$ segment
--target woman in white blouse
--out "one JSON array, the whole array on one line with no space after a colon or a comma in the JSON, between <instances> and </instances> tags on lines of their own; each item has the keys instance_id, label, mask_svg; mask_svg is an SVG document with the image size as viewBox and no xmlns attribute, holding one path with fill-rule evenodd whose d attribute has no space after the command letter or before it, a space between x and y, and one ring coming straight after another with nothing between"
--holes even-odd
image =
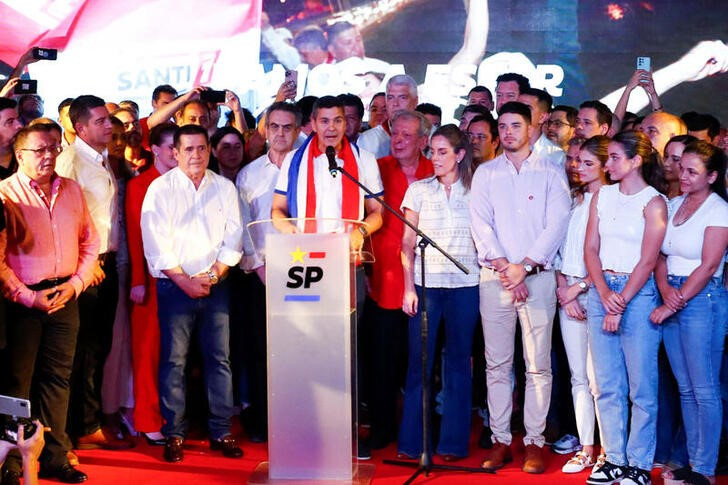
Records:
<instances>
[{"instance_id":1,"label":"woman in white blouse","mask_svg":"<svg viewBox=\"0 0 728 485\"><path fill-rule=\"evenodd\" d=\"M650 317L653 322L664 325L664 344L679 388L690 466L673 472L676 477L685 478L687 483L698 484L714 483L721 428L721 397L719 379L728 312L728 297L721 281L728 239L728 197L725 187L726 154L720 149L702 140L687 144L678 163L681 195L670 202L667 230L660 257L655 271L656 281L664 303L655 309Z\"/></svg>"},{"instance_id":2,"label":"woman in white blouse","mask_svg":"<svg viewBox=\"0 0 728 485\"><path fill-rule=\"evenodd\" d=\"M624 485L648 485L654 458L657 408L657 356L661 335L661 328L649 321L649 316L659 300L653 272L664 236L667 214L665 199L655 187L665 188L658 157L646 135L642 132L628 131L617 134L608 145L609 158L605 167L611 179L618 184L603 186L592 198L584 250L586 266L592 283L588 297L588 344L594 372L596 406L600 417L600 433L606 457L605 463L587 478L587 484L602 484L620 482ZM632 418L627 422L630 409Z\"/></svg>"},{"instance_id":3,"label":"woman in white blouse","mask_svg":"<svg viewBox=\"0 0 728 485\"><path fill-rule=\"evenodd\" d=\"M472 380L470 362L473 333L479 314L479 270L476 251L470 231L470 214L469 210L472 152L468 138L453 124L441 127L433 134L431 142L432 158L435 175L412 183L406 193L401 206L406 218L469 269L469 274L464 274L436 250L430 247L425 253L426 299L429 327L427 345L427 375L431 374L436 339L440 322L444 322L445 340L443 371L443 409L437 453L446 461L456 460L467 456L471 424L471 396ZM402 243L405 291L402 310L409 315L409 362L405 387L403 413L397 449L401 455L414 458L422 453L422 409L421 314L418 303L422 295L418 240L414 231L406 227Z\"/></svg>"},{"instance_id":4,"label":"woman in white blouse","mask_svg":"<svg viewBox=\"0 0 728 485\"><path fill-rule=\"evenodd\" d=\"M561 266L557 274L557 295L560 305L559 314L562 336L571 374L572 393L577 429L582 447L562 468L563 473L576 473L595 464L594 436L595 432L595 410L594 401L590 388L590 383L593 379L593 372L588 357L586 315L586 294L591 283L584 262L584 244L590 204L592 197L608 180L603 166L607 163L609 138L597 135L581 143L575 168L581 183L580 190L576 193L565 240L560 250Z\"/></svg>"}]
</instances>

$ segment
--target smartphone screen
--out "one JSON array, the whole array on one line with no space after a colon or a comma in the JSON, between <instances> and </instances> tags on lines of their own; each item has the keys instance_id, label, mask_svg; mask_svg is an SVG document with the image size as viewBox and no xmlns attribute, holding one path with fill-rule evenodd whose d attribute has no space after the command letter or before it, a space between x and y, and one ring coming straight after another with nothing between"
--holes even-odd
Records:
<instances>
[{"instance_id":1,"label":"smartphone screen","mask_svg":"<svg viewBox=\"0 0 728 485\"><path fill-rule=\"evenodd\" d=\"M221 103L225 103L225 91L219 90L205 90L200 92L200 99L206 102Z\"/></svg>"},{"instance_id":2,"label":"smartphone screen","mask_svg":"<svg viewBox=\"0 0 728 485\"><path fill-rule=\"evenodd\" d=\"M19 80L14 89L14 94L37 94L37 80Z\"/></svg>"},{"instance_id":3,"label":"smartphone screen","mask_svg":"<svg viewBox=\"0 0 728 485\"><path fill-rule=\"evenodd\" d=\"M35 47L33 50L33 58L41 60L57 60L57 49L50 49Z\"/></svg>"}]
</instances>

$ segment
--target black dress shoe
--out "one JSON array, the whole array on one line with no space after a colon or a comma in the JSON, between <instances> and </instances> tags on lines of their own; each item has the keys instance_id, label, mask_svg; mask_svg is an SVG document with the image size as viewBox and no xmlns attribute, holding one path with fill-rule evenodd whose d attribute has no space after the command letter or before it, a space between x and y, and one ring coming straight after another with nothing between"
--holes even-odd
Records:
<instances>
[{"instance_id":1,"label":"black dress shoe","mask_svg":"<svg viewBox=\"0 0 728 485\"><path fill-rule=\"evenodd\" d=\"M142 433L144 436L146 441L149 446L162 446L166 445L167 441L167 439L166 438L154 439L150 438L146 433Z\"/></svg>"},{"instance_id":2,"label":"black dress shoe","mask_svg":"<svg viewBox=\"0 0 728 485\"><path fill-rule=\"evenodd\" d=\"M235 439L230 435L228 435L219 440L215 440L211 439L210 442L209 441L211 450L218 451L222 451L223 456L230 458L239 458L243 456L243 451L238 445Z\"/></svg>"},{"instance_id":3,"label":"black dress shoe","mask_svg":"<svg viewBox=\"0 0 728 485\"><path fill-rule=\"evenodd\" d=\"M163 456L165 461L172 463L183 461L182 460L184 456L183 449L183 442L182 438L178 437L169 437L166 441L164 448Z\"/></svg>"},{"instance_id":4,"label":"black dress shoe","mask_svg":"<svg viewBox=\"0 0 728 485\"><path fill-rule=\"evenodd\" d=\"M20 472L7 469L3 471L1 485L20 485Z\"/></svg>"},{"instance_id":5,"label":"black dress shoe","mask_svg":"<svg viewBox=\"0 0 728 485\"><path fill-rule=\"evenodd\" d=\"M39 478L55 478L64 483L80 483L85 482L89 477L83 472L67 463L58 468L41 470L39 474Z\"/></svg>"}]
</instances>

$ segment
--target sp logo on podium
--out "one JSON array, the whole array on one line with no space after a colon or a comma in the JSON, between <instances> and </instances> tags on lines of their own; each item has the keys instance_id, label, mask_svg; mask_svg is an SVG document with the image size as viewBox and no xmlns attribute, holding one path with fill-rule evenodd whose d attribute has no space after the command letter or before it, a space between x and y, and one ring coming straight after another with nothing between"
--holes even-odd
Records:
<instances>
[{"instance_id":1,"label":"sp logo on podium","mask_svg":"<svg viewBox=\"0 0 728 485\"><path fill-rule=\"evenodd\" d=\"M269 312L291 313L295 315L338 312L347 313L350 309L350 255L348 234L297 233L292 235L286 234L267 234L265 255L266 265L266 292Z\"/></svg>"},{"instance_id":2,"label":"sp logo on podium","mask_svg":"<svg viewBox=\"0 0 728 485\"><path fill-rule=\"evenodd\" d=\"M300 246L297 246L295 251L290 253L292 258L291 264L298 263L302 265L291 266L288 272L288 279L286 286L293 289L298 288L310 288L316 283L320 282L324 276L324 268L318 265L317 262L326 258L326 251L316 251L306 252L301 250Z\"/></svg>"}]
</instances>

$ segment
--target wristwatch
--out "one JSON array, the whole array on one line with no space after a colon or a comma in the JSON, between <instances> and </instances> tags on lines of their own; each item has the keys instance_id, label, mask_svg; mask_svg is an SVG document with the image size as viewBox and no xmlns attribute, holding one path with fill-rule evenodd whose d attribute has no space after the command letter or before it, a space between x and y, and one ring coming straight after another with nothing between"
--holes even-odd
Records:
<instances>
[{"instance_id":1,"label":"wristwatch","mask_svg":"<svg viewBox=\"0 0 728 485\"><path fill-rule=\"evenodd\" d=\"M525 270L527 275L529 275L533 273L534 267L529 263L523 263L522 265Z\"/></svg>"},{"instance_id":2,"label":"wristwatch","mask_svg":"<svg viewBox=\"0 0 728 485\"><path fill-rule=\"evenodd\" d=\"M207 273L208 276L212 285L214 285L218 283L219 279L215 272L211 270L208 270Z\"/></svg>"},{"instance_id":3,"label":"wristwatch","mask_svg":"<svg viewBox=\"0 0 728 485\"><path fill-rule=\"evenodd\" d=\"M583 293L588 291L588 287L587 283L583 280L582 280L580 281L579 281L578 285L582 293Z\"/></svg>"}]
</instances>

